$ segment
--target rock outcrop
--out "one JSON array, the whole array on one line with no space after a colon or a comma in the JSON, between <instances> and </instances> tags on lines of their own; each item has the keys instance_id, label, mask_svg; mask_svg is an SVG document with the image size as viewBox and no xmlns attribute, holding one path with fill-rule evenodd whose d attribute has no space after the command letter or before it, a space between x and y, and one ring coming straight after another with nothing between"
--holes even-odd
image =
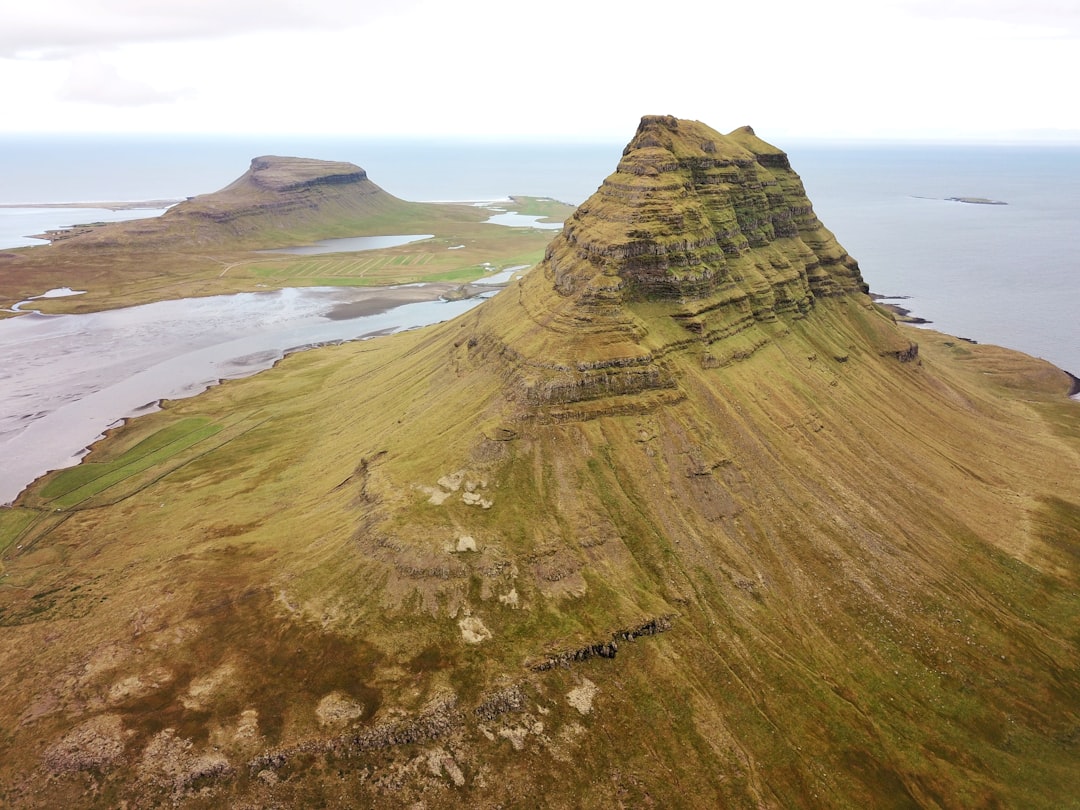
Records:
<instances>
[{"instance_id":1,"label":"rock outcrop","mask_svg":"<svg viewBox=\"0 0 1080 810\"><path fill-rule=\"evenodd\" d=\"M625 400L619 405L611 399L658 391L678 399L678 387L664 358L674 352L697 351L703 365L716 367L749 355L771 339L759 326L805 317L822 298L862 295L868 291L857 265L816 217L801 182L784 153L757 138L748 126L724 136L701 123L664 116L645 116L612 176L574 213L550 245L540 266L521 282L517 294L496 302L501 325L474 336L473 343L485 357L499 357L512 363L512 386L523 405L558 419L590 411L574 405L592 400L610 400L600 411L634 406ZM911 342L890 335L882 353L908 356L916 351Z\"/></svg>"}]
</instances>

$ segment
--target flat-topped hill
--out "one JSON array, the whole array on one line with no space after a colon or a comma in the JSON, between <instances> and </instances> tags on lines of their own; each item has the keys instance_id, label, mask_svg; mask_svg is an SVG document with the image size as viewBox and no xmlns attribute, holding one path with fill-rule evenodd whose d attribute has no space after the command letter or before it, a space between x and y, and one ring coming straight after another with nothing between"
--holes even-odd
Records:
<instances>
[{"instance_id":1,"label":"flat-topped hill","mask_svg":"<svg viewBox=\"0 0 1080 810\"><path fill-rule=\"evenodd\" d=\"M125 247L141 250L167 250L215 247L276 247L321 238L352 234L358 221L405 215L415 205L392 196L370 180L363 169L350 163L290 157L265 156L253 159L249 171L218 192L196 196L176 205L160 217L110 224L62 241L63 248L76 249L92 245L103 248Z\"/></svg>"},{"instance_id":2,"label":"flat-topped hill","mask_svg":"<svg viewBox=\"0 0 1080 810\"><path fill-rule=\"evenodd\" d=\"M347 162L320 160L296 157L264 156L252 159L250 170L220 192L218 196L225 197L230 193L250 188L265 189L276 192L286 192L314 186L346 184L362 184L369 179L362 168Z\"/></svg>"},{"instance_id":3,"label":"flat-topped hill","mask_svg":"<svg viewBox=\"0 0 1080 810\"><path fill-rule=\"evenodd\" d=\"M484 222L493 212L470 204L408 202L389 194L370 179L365 170L351 163L288 157L256 157L247 172L221 190L187 199L157 218L109 224L84 224L57 236L51 245L7 251L0 255L0 309L52 288L68 287L88 291L75 299L50 301L45 307L51 312L93 311L159 300L288 286L384 285L430 281L459 283L476 279L490 268L532 264L540 258L550 234L538 229L501 227ZM359 254L344 252L314 260L255 252L345 237L432 234L431 240ZM504 209L541 216L565 216L573 208L555 201L518 197L501 204Z\"/></svg>"}]
</instances>

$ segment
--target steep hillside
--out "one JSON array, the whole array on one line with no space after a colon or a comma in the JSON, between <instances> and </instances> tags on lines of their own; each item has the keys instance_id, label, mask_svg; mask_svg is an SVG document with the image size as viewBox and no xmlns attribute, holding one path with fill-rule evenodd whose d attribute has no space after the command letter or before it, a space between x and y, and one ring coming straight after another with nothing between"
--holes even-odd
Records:
<instances>
[{"instance_id":1,"label":"steep hillside","mask_svg":"<svg viewBox=\"0 0 1080 810\"><path fill-rule=\"evenodd\" d=\"M97 447L80 467L45 477L0 518L3 567L0 591L0 801L15 807L176 805L184 807L1067 807L1080 793L1080 431L1067 374L1025 356L899 325L867 297L859 268L818 220L785 156L744 129L725 136L697 122L646 116L615 171L577 212L528 276L463 318L419 332L291 356L274 369L131 422Z\"/></svg>"}]
</instances>

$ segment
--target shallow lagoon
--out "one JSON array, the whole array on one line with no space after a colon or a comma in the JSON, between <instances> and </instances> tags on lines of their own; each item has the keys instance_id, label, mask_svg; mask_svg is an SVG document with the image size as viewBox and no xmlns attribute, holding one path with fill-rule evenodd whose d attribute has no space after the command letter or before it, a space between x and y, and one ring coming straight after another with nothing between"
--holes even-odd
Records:
<instances>
[{"instance_id":1,"label":"shallow lagoon","mask_svg":"<svg viewBox=\"0 0 1080 810\"><path fill-rule=\"evenodd\" d=\"M24 487L47 471L74 465L105 430L124 419L154 409L158 400L191 397L224 379L240 378L268 368L287 353L305 348L405 330L453 318L477 305L482 299L409 303L363 317L343 318L339 314L351 304L387 291L329 288L303 288L159 302L141 306L80 315L45 315L32 313L0 322L0 451L0 505L12 501Z\"/></svg>"}]
</instances>

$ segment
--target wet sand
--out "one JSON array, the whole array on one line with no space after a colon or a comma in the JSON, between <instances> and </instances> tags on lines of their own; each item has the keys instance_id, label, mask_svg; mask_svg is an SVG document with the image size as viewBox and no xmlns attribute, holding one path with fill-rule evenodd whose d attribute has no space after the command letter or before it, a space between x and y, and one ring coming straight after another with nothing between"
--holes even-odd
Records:
<instances>
[{"instance_id":1,"label":"wet sand","mask_svg":"<svg viewBox=\"0 0 1080 810\"><path fill-rule=\"evenodd\" d=\"M327 313L325 317L336 321L381 314L404 304L438 300L454 293L461 285L450 283L428 283L430 284L382 288L373 288L369 291L356 291L353 295L354 300L336 306Z\"/></svg>"}]
</instances>

